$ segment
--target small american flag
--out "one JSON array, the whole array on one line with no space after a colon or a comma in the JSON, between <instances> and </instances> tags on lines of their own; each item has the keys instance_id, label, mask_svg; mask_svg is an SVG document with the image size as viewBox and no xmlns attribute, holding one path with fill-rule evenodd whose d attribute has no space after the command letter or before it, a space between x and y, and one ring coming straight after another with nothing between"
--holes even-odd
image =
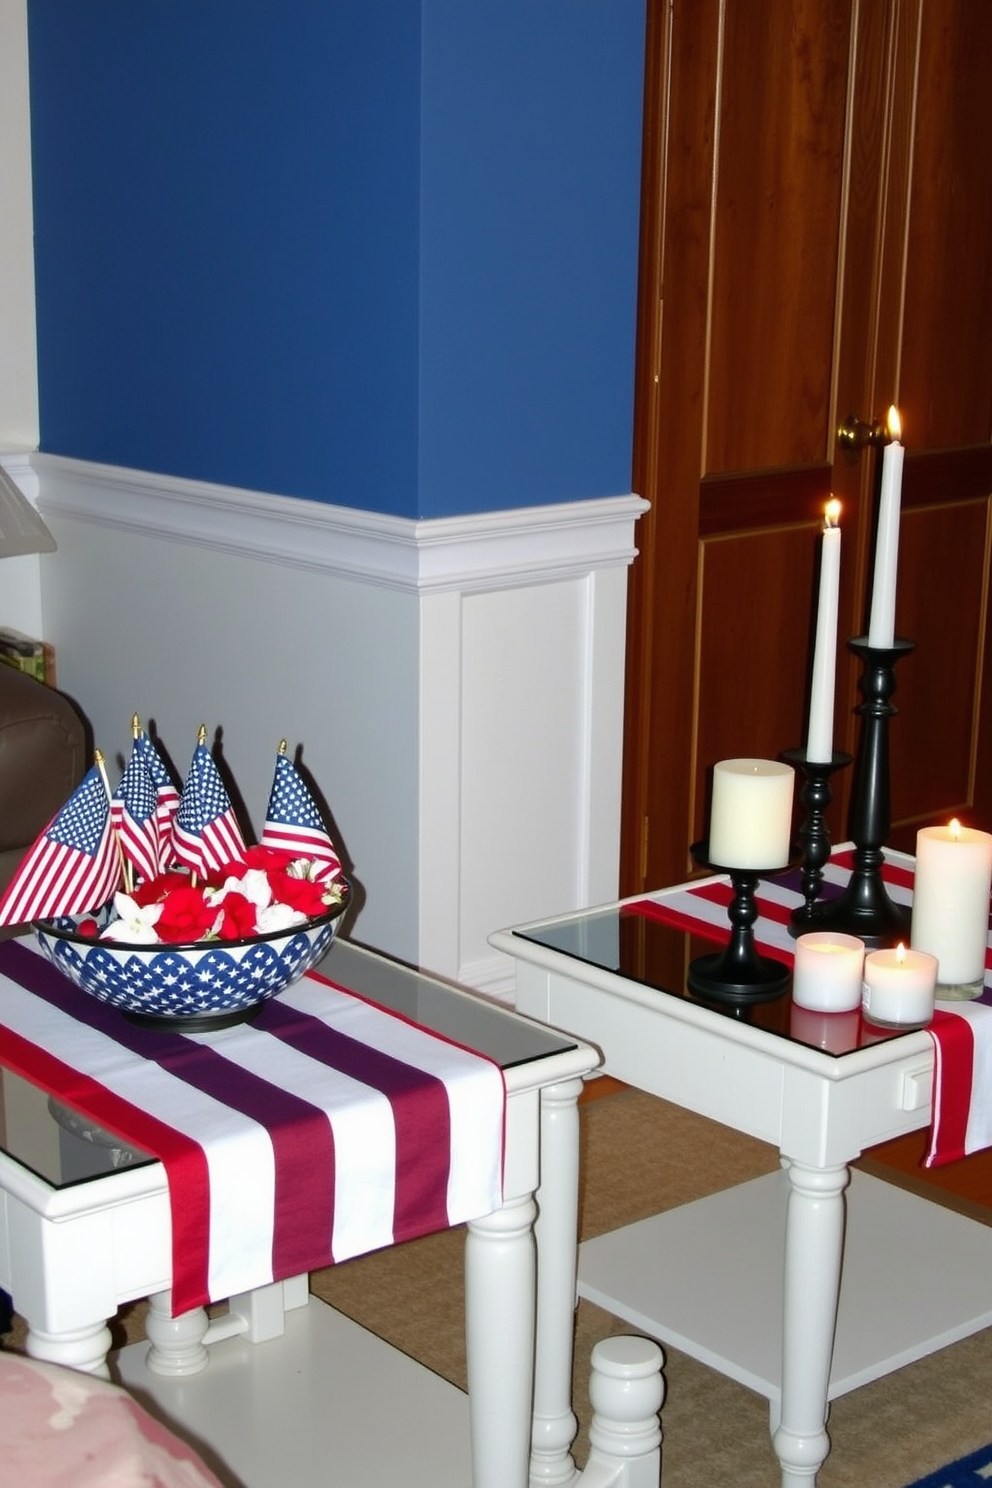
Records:
<instances>
[{"instance_id":1,"label":"small american flag","mask_svg":"<svg viewBox=\"0 0 992 1488\"><path fill-rule=\"evenodd\" d=\"M87 912L105 905L120 885L120 854L111 823L108 796L100 774L95 765L29 850L0 901L0 925L19 925L34 920Z\"/></svg>"},{"instance_id":2,"label":"small american flag","mask_svg":"<svg viewBox=\"0 0 992 1488\"><path fill-rule=\"evenodd\" d=\"M157 876L160 868L156 789L140 753L134 748L111 800L111 820L118 837L125 860L135 868L141 879L150 880Z\"/></svg>"},{"instance_id":3,"label":"small american flag","mask_svg":"<svg viewBox=\"0 0 992 1488\"><path fill-rule=\"evenodd\" d=\"M142 731L137 734L134 741L134 749L140 756L156 791L156 816L158 836L158 858L160 867L164 868L169 860L172 840L173 823L180 800L180 794L152 740Z\"/></svg>"},{"instance_id":4,"label":"small american flag","mask_svg":"<svg viewBox=\"0 0 992 1488\"><path fill-rule=\"evenodd\" d=\"M206 876L231 862L244 859L245 843L228 795L211 754L201 738L196 747L173 823L172 859L189 866L195 873Z\"/></svg>"},{"instance_id":5,"label":"small american flag","mask_svg":"<svg viewBox=\"0 0 992 1488\"><path fill-rule=\"evenodd\" d=\"M274 776L261 843L265 847L290 852L295 856L312 859L315 863L314 878L318 881L333 879L342 873L342 865L311 794L299 774L281 749L277 756Z\"/></svg>"}]
</instances>

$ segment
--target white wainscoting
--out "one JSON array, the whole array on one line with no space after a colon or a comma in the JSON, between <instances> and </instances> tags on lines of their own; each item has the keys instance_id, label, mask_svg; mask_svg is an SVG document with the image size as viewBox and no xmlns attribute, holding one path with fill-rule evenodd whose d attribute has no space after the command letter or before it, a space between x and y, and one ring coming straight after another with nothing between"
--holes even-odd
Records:
<instances>
[{"instance_id":1,"label":"white wainscoting","mask_svg":"<svg viewBox=\"0 0 992 1488\"><path fill-rule=\"evenodd\" d=\"M333 826L359 889L360 904L347 932L353 939L496 995L511 996L512 965L487 945L490 930L611 899L617 892L627 568L634 555L634 525L646 503L632 495L433 521L418 521L48 456L5 456L5 467L39 506L60 547L40 560L44 634L56 646L60 683L88 712L98 744L111 761L127 752L133 712L154 724L180 773L185 773L200 722L222 730L224 751L256 831L261 829L278 739L303 747L303 759L333 814Z\"/></svg>"}]
</instances>

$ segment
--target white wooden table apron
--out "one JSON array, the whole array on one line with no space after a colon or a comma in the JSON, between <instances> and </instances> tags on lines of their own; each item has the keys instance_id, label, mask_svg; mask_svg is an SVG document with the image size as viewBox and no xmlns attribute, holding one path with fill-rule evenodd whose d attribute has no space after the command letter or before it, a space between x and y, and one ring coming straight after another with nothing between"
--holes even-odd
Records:
<instances>
[{"instance_id":1,"label":"white wooden table apron","mask_svg":"<svg viewBox=\"0 0 992 1488\"><path fill-rule=\"evenodd\" d=\"M926 1031L911 1031L838 1056L637 980L623 971L618 911L629 902L496 933L490 942L515 959L517 1010L595 1044L604 1052L604 1070L628 1084L778 1146L783 1170L586 1243L579 1253L579 1294L767 1396L783 1488L810 1488L830 1447L826 1426L828 1400L992 1324L992 1229L858 1172L848 1165L870 1146L929 1124L934 1046Z\"/></svg>"},{"instance_id":2,"label":"white wooden table apron","mask_svg":"<svg viewBox=\"0 0 992 1488\"><path fill-rule=\"evenodd\" d=\"M281 1337L302 1338L301 1328L324 1330L323 1314L335 1317L348 1344L350 1324L309 1296L306 1276L231 1299L230 1312L210 1322L202 1309L170 1317L170 1212L164 1168L155 1160L57 1186L39 1175L48 1159L31 1146L52 1141L45 1094L8 1074L4 1082L0 1281L29 1325L28 1350L33 1356L104 1374L111 1337L106 1323L131 1299L151 1298L147 1329L151 1344L124 1350L119 1369L128 1384L153 1392L163 1409L193 1418L195 1434L208 1439L219 1411L210 1405L197 1417L197 1393L215 1371L201 1372L211 1355L266 1358L262 1342L277 1351ZM328 975L461 1042L480 1048L504 1065L507 1093L504 1202L499 1210L469 1225L466 1246L466 1326L470 1388L468 1406L472 1482L476 1488L525 1488L534 1406L541 1449L544 1418L568 1413L569 1401L557 1398L560 1358L539 1366L535 1400L536 1202L542 1167L553 1176L545 1199L542 1271L574 1296L575 1194L578 1167L576 1103L584 1075L598 1064L598 1053L578 1041L557 1037L502 1008L339 941L322 968ZM287 1477L304 1454L297 1439L288 1458L285 1442L270 1471L259 1463L267 1445L242 1405L234 1431L253 1443L231 1481L255 1485L322 1482L356 1470L367 1483L398 1481L373 1469L383 1445L366 1435L350 1468L344 1445L335 1439L315 1448L316 1466ZM381 1344L395 1358L387 1367L377 1354L375 1372L405 1366L427 1378L412 1377L412 1390L459 1392ZM361 1399L346 1409L338 1396L349 1384L350 1365L337 1373L334 1392L319 1378L293 1387L328 1391L341 1417L364 1408ZM405 1483L440 1483L437 1466L405 1467ZM455 1442L433 1448L464 1488ZM389 1436L391 1403L385 1398L374 1407L379 1433ZM289 1354L279 1367L292 1381L301 1366ZM541 1379L551 1380L552 1405L542 1395ZM549 1133L542 1158L542 1103ZM403 1460L418 1455L408 1440ZM213 1388L224 1389L223 1368Z\"/></svg>"}]
</instances>

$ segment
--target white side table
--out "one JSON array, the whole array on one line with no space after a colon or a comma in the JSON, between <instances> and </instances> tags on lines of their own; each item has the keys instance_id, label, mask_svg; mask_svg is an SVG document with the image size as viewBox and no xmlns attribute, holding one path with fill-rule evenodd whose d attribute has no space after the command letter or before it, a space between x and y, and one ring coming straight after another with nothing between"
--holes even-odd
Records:
<instances>
[{"instance_id":1,"label":"white side table","mask_svg":"<svg viewBox=\"0 0 992 1488\"><path fill-rule=\"evenodd\" d=\"M992 1324L992 1229L864 1175L848 1167L866 1148L929 1123L933 1046L925 1030L889 1035L854 1020L846 1045L834 1029L835 1053L788 997L736 1016L691 998L671 968L687 965L688 937L681 931L623 911L630 901L496 933L490 941L516 961L516 1000L519 1011L595 1044L604 1052L604 1070L630 1085L774 1144L781 1153L783 1170L586 1243L579 1254L579 1293L660 1340L671 1344L767 1396L783 1488L810 1488L829 1449L826 1425L828 1400Z\"/></svg>"},{"instance_id":2,"label":"white side table","mask_svg":"<svg viewBox=\"0 0 992 1488\"><path fill-rule=\"evenodd\" d=\"M334 978L426 1026L488 1054L503 1066L508 1093L503 1206L468 1227L466 1270L469 1397L309 1296L305 1276L232 1299L230 1314L210 1323L202 1310L170 1317L170 1216L164 1168L152 1158L88 1144L50 1118L47 1095L8 1073L4 1077L0 1164L0 1280L29 1324L29 1353L98 1374L107 1371L108 1321L126 1301L149 1297L148 1344L131 1345L117 1361L124 1382L153 1396L170 1420L249 1488L317 1488L333 1464L335 1480L439 1488L526 1488L533 1418L541 1452L549 1418L568 1436L569 1399L558 1394L564 1361L556 1350L535 1349L535 1311L556 1316L574 1300L578 1092L600 1056L583 1042L551 1032L500 1006L339 941L321 968ZM616 1406L616 1450L607 1480L635 1488L657 1477L659 1359L641 1347L631 1359L608 1349L601 1358L604 1457L609 1457L611 1408ZM632 1388L654 1418L632 1439L624 1417ZM535 1192L542 1188L542 1302L536 1294Z\"/></svg>"}]
</instances>

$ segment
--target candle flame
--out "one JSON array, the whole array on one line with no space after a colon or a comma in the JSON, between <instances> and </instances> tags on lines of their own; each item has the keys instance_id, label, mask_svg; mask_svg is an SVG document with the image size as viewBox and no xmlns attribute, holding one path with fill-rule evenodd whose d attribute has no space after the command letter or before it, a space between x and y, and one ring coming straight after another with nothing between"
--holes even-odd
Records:
<instances>
[{"instance_id":1,"label":"candle flame","mask_svg":"<svg viewBox=\"0 0 992 1488\"><path fill-rule=\"evenodd\" d=\"M901 965L905 962L906 954L906 949L904 943L899 943L896 949L896 959L898 964Z\"/></svg>"},{"instance_id":2,"label":"candle flame","mask_svg":"<svg viewBox=\"0 0 992 1488\"><path fill-rule=\"evenodd\" d=\"M835 498L831 498L826 504L825 509L825 528L833 528L838 526L841 509L841 502Z\"/></svg>"},{"instance_id":3,"label":"candle flame","mask_svg":"<svg viewBox=\"0 0 992 1488\"><path fill-rule=\"evenodd\" d=\"M891 440L895 442L899 441L901 437L901 423L899 415L895 405L891 405L888 411L887 424L888 432Z\"/></svg>"},{"instance_id":4,"label":"candle flame","mask_svg":"<svg viewBox=\"0 0 992 1488\"><path fill-rule=\"evenodd\" d=\"M957 841L960 840L962 830L960 821L955 817L950 821L948 829L953 840Z\"/></svg>"}]
</instances>

